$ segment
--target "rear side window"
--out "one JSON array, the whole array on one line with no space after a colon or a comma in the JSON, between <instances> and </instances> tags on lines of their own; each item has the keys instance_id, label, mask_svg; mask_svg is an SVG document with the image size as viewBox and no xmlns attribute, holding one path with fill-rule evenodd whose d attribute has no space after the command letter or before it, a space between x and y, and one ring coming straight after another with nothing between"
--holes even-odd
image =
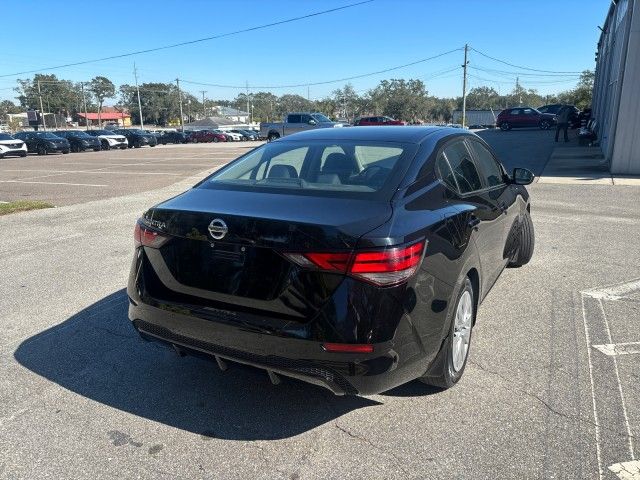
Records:
<instances>
[{"instance_id":1,"label":"rear side window","mask_svg":"<svg viewBox=\"0 0 640 480\"><path fill-rule=\"evenodd\" d=\"M519 115L520 113L520 109L514 109L510 111L509 114L514 115Z\"/></svg>"},{"instance_id":2,"label":"rear side window","mask_svg":"<svg viewBox=\"0 0 640 480\"><path fill-rule=\"evenodd\" d=\"M301 117L302 116L293 114L288 116L287 121L289 123L300 123L301 121Z\"/></svg>"},{"instance_id":3,"label":"rear side window","mask_svg":"<svg viewBox=\"0 0 640 480\"><path fill-rule=\"evenodd\" d=\"M439 178L448 186L455 191L458 191L458 187L455 181L454 175L448 162L445 156L441 153L438 157L436 161L436 172Z\"/></svg>"},{"instance_id":4,"label":"rear side window","mask_svg":"<svg viewBox=\"0 0 640 480\"><path fill-rule=\"evenodd\" d=\"M473 140L469 141L469 145L475 156L476 161L478 165L487 187L492 187L504 184L503 173L501 168L490 151L478 141Z\"/></svg>"},{"instance_id":5,"label":"rear side window","mask_svg":"<svg viewBox=\"0 0 640 480\"><path fill-rule=\"evenodd\" d=\"M461 139L445 147L444 153L450 165L459 188L460 193L468 193L482 189L482 183L478 171L464 142Z\"/></svg>"}]
</instances>

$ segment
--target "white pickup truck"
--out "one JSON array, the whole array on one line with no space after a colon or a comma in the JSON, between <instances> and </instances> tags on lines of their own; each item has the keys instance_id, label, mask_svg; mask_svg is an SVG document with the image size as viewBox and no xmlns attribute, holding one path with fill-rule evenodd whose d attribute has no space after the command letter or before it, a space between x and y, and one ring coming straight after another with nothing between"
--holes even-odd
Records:
<instances>
[{"instance_id":1,"label":"white pickup truck","mask_svg":"<svg viewBox=\"0 0 640 480\"><path fill-rule=\"evenodd\" d=\"M312 113L297 112L287 114L283 122L265 123L260 123L260 138L266 138L269 142L284 136L306 130L321 128L333 128L346 126L342 123L332 121L321 113Z\"/></svg>"}]
</instances>

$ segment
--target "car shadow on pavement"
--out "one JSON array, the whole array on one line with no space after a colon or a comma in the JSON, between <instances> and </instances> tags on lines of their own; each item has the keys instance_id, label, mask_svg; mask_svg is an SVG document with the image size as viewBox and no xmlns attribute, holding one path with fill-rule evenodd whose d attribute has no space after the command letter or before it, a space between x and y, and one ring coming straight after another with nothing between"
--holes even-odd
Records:
<instances>
[{"instance_id":1,"label":"car shadow on pavement","mask_svg":"<svg viewBox=\"0 0 640 480\"><path fill-rule=\"evenodd\" d=\"M143 341L133 329L127 317L128 300L124 289L113 293L59 324L24 341L13 354L21 365L68 390L111 407L207 437L240 440L265 440L291 437L331 421L355 409L379 405L375 400L359 397L338 397L321 388L294 380L284 379L282 385L272 386L265 371L231 363L227 372L221 372L214 362L192 357L179 357L169 349L157 344Z\"/></svg>"}]
</instances>

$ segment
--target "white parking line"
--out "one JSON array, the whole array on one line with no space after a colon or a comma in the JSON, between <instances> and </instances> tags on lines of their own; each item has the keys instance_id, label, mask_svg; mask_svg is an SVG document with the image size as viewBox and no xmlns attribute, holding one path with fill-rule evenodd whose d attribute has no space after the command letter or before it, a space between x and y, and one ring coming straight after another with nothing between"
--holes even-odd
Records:
<instances>
[{"instance_id":1,"label":"white parking line","mask_svg":"<svg viewBox=\"0 0 640 480\"><path fill-rule=\"evenodd\" d=\"M184 174L169 172L140 172L118 171L110 171L100 168L101 169L85 170L50 170L42 169L20 170L4 170L7 172L48 172L56 175L69 174L115 174L138 175L160 175L183 176L187 176Z\"/></svg>"},{"instance_id":2,"label":"white parking line","mask_svg":"<svg viewBox=\"0 0 640 480\"><path fill-rule=\"evenodd\" d=\"M631 459L635 460L634 450L633 435L631 429L626 406L625 398L622 389L619 373L618 365L616 356L613 356L614 369L620 395L623 414L627 431L627 435L628 443ZM603 304L602 299L598 299L598 304L604 319L607 335L610 343L613 343L610 328Z\"/></svg>"},{"instance_id":3,"label":"white parking line","mask_svg":"<svg viewBox=\"0 0 640 480\"><path fill-rule=\"evenodd\" d=\"M597 456L599 479L602 480L603 476L600 441L600 423L599 423L596 405L595 388L593 374L593 366L591 354L589 330L587 322L587 317L585 307L584 295L581 293L581 300L582 314L587 347L589 373L591 388L592 403L595 427L596 450Z\"/></svg>"},{"instance_id":4,"label":"white parking line","mask_svg":"<svg viewBox=\"0 0 640 480\"><path fill-rule=\"evenodd\" d=\"M596 288L583 291L582 293L593 298L605 300L621 300L630 294L640 290L640 279L635 279L631 281L602 288Z\"/></svg>"},{"instance_id":5,"label":"white parking line","mask_svg":"<svg viewBox=\"0 0 640 480\"><path fill-rule=\"evenodd\" d=\"M0 183L11 183L30 184L34 184L57 185L80 186L101 187L107 187L110 185L102 184L96 184L78 183L56 182L48 182L28 181L8 180L6 181L0 181Z\"/></svg>"},{"instance_id":6,"label":"white parking line","mask_svg":"<svg viewBox=\"0 0 640 480\"><path fill-rule=\"evenodd\" d=\"M626 462L614 464L608 467L609 470L618 476L622 480L640 480L640 461L629 461L631 462Z\"/></svg>"},{"instance_id":7,"label":"white parking line","mask_svg":"<svg viewBox=\"0 0 640 480\"><path fill-rule=\"evenodd\" d=\"M593 345L594 349L595 348L604 354L610 356L636 354L640 353L640 342L627 342L629 343L607 344Z\"/></svg>"}]
</instances>

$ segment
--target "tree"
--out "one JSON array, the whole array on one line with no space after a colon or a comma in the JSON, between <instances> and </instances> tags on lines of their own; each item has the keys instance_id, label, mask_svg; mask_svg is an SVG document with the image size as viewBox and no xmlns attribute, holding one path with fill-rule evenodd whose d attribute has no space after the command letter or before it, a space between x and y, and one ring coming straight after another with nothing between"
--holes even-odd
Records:
<instances>
[{"instance_id":1,"label":"tree","mask_svg":"<svg viewBox=\"0 0 640 480\"><path fill-rule=\"evenodd\" d=\"M430 104L430 100L424 83L420 80L391 79L381 81L378 86L369 92L371 104L377 114L387 115L400 120L414 122L427 117Z\"/></svg>"},{"instance_id":2,"label":"tree","mask_svg":"<svg viewBox=\"0 0 640 480\"><path fill-rule=\"evenodd\" d=\"M471 89L467 95L467 101L466 105L468 109L476 109L483 110L500 108L501 102L501 98L497 91L494 88L485 86L479 86Z\"/></svg>"},{"instance_id":3,"label":"tree","mask_svg":"<svg viewBox=\"0 0 640 480\"><path fill-rule=\"evenodd\" d=\"M15 105L12 101L8 100L4 100L0 102L0 116L3 117L8 114L14 114L19 113L23 110L21 108Z\"/></svg>"},{"instance_id":4,"label":"tree","mask_svg":"<svg viewBox=\"0 0 640 480\"><path fill-rule=\"evenodd\" d=\"M103 76L95 76L89 83L89 91L93 93L98 103L98 122L100 126L102 125L101 120L101 111L105 98L111 98L115 96L116 89L114 84L107 78Z\"/></svg>"},{"instance_id":5,"label":"tree","mask_svg":"<svg viewBox=\"0 0 640 480\"><path fill-rule=\"evenodd\" d=\"M40 109L40 95L41 93L42 97L43 105L55 113L65 113L67 116L82 110L83 100L81 84L66 80L59 79L54 75L35 74L33 79L17 79L18 86L14 89L18 93L17 97L22 108ZM92 104L92 97L91 92L85 90L85 95L88 107ZM38 82L40 85L40 93L38 90Z\"/></svg>"},{"instance_id":6,"label":"tree","mask_svg":"<svg viewBox=\"0 0 640 480\"><path fill-rule=\"evenodd\" d=\"M558 96L558 100L562 103L572 104L581 109L583 109L591 106L592 100L592 95L595 77L594 71L586 70L581 74L577 85L575 89L559 93Z\"/></svg>"},{"instance_id":7,"label":"tree","mask_svg":"<svg viewBox=\"0 0 640 480\"><path fill-rule=\"evenodd\" d=\"M179 99L177 87L174 83L145 83L139 86L140 94L140 100L142 108L143 122L160 125L164 125L170 122L179 121ZM136 86L125 85L120 85L120 105L128 109L132 116L133 123L140 123Z\"/></svg>"}]
</instances>

